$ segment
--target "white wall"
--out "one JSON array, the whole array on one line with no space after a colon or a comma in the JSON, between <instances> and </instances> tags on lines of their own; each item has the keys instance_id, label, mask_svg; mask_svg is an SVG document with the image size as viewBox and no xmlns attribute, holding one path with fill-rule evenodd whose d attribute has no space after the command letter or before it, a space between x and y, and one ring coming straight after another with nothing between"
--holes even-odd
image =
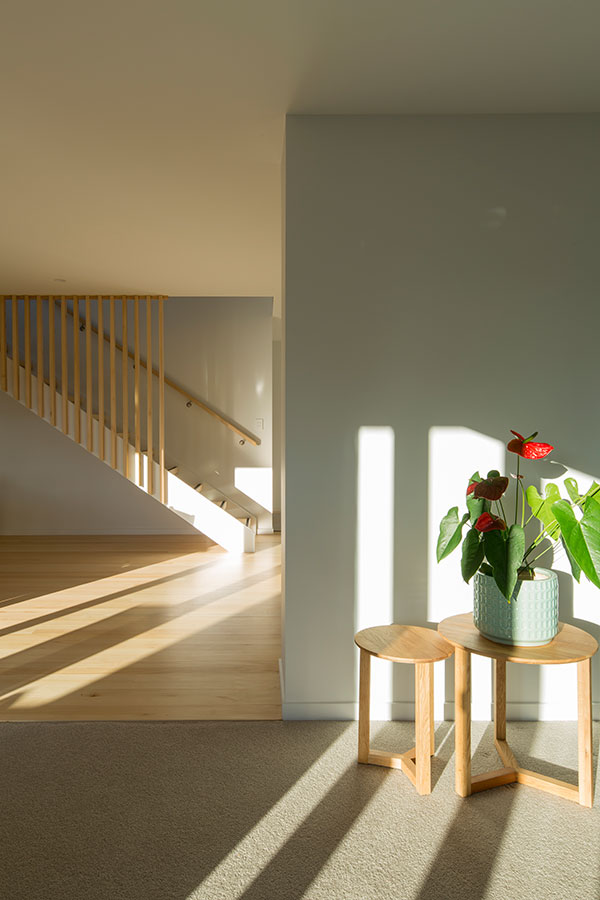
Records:
<instances>
[{"instance_id":1,"label":"white wall","mask_svg":"<svg viewBox=\"0 0 600 900\"><path fill-rule=\"evenodd\" d=\"M160 504L97 458L5 393L0 391L0 534L198 534L183 519Z\"/></svg>"},{"instance_id":2,"label":"white wall","mask_svg":"<svg viewBox=\"0 0 600 900\"><path fill-rule=\"evenodd\" d=\"M273 351L272 298L217 298L171 297L164 305L165 333L165 365L167 373L175 382L260 439L260 445L240 444L240 437L213 418L195 407L188 410L182 397L166 388L166 429L168 458L194 471L200 481L206 481L244 504L246 499L233 488L235 467L272 468L273 426L272 374ZM270 528L271 516L256 509L260 517L259 524L264 528ZM260 419L264 423L261 429L256 422Z\"/></svg>"},{"instance_id":3,"label":"white wall","mask_svg":"<svg viewBox=\"0 0 600 900\"><path fill-rule=\"evenodd\" d=\"M598 357L600 263L598 213L600 206L600 116L440 117L288 117L286 149L285 419L286 585L284 668L286 717L352 718L356 711L356 653L352 637L357 626L386 619L428 625L472 606L471 591L457 578L458 556L436 567L431 563L440 511L445 512L444 477L462 485L479 459L482 468L497 458L509 469L515 459L503 451L510 429L534 431L556 447L554 458L590 475L599 474ZM576 715L574 666L552 669L509 666L509 716L563 718ZM378 690L379 712L411 717L414 708L411 667L378 663L384 673ZM570 577L561 577L561 617L600 635L600 593L585 586L573 592ZM474 680L476 717L489 717L490 663L480 659ZM453 713L451 667L437 666L436 716ZM380 442L361 439L361 483L357 484L359 433L364 426L387 427ZM357 529L357 491L363 491L360 510L372 518ZM600 676L598 660L594 660L594 693L600 701ZM562 471L548 464L533 473L539 478ZM394 501L390 527L385 516L390 492Z\"/></svg>"},{"instance_id":4,"label":"white wall","mask_svg":"<svg viewBox=\"0 0 600 900\"><path fill-rule=\"evenodd\" d=\"M260 447L247 443L241 446L239 436L196 407L188 409L181 395L165 387L166 423L166 458L169 465L180 464L189 483L201 481L214 485L258 517L260 530L271 530L272 514L234 489L235 467L270 469L272 465L272 300L267 298L170 298L164 303L166 373L177 383L260 438ZM158 361L158 337L157 306L154 302L152 315L153 363ZM146 311L143 303L140 318L140 340L142 359L146 358ZM134 421L133 390L133 366L129 360L130 403L129 408L130 440ZM110 396L108 343L104 342L105 399ZM146 374L144 369L141 381L141 420L146 420ZM93 397L97 397L97 345L93 343ZM20 360L24 360L23 304L20 300ZM133 349L133 304L129 302L129 348ZM116 314L116 339L122 343L121 310L119 303ZM73 324L69 317L67 335L69 359L72 359ZM56 489L70 490L69 482L60 485L60 465L53 476ZM123 509L128 516L126 499L115 504L114 515L118 520ZM85 333L79 332L80 360L86 359ZM33 326L31 344L35 371L37 331ZM108 334L109 304L104 300L104 331ZM153 380L154 411L158 408L158 382ZM121 423L121 394L117 391L117 423ZM14 421L1 422L4 433L14 430ZM25 506L30 502L26 476L23 482ZM117 384L121 379L121 353L117 353ZM154 441L158 446L158 418L154 415ZM55 331L60 336L59 310L55 309ZM43 442L51 439L48 431L41 431L38 438ZM85 318L84 303L79 303L79 313L82 323ZM96 303L92 307L92 321L96 324ZM15 432L10 438L13 450L17 445ZM264 429L257 428L256 419L263 419ZM9 303L8 336L12 334ZM12 490L15 497L19 481L13 481ZM85 378L82 378L81 393L85 398ZM46 377L49 356L45 353Z\"/></svg>"}]
</instances>

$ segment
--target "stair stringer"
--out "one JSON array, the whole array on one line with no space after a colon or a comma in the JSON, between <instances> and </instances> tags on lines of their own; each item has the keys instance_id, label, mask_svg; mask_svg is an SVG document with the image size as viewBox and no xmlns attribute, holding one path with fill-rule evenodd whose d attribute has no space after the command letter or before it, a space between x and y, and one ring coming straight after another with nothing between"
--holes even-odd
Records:
<instances>
[{"instance_id":1,"label":"stair stringer","mask_svg":"<svg viewBox=\"0 0 600 900\"><path fill-rule=\"evenodd\" d=\"M100 422L96 416L92 417L92 448L86 447L88 423L86 410L79 408L80 441L76 441L75 428L76 421L75 406L71 400L67 401L68 417L68 431L62 432L62 395L56 391L56 427L49 421L51 394L49 385L44 384L44 416L38 416L37 377L32 380L31 411L51 427L55 427L65 438L69 438L125 478L123 461L126 453L128 461L128 480L154 500L182 518L197 531L203 534L231 553L255 552L255 536L252 530L201 495L171 472L165 471L167 503L162 504L160 498L160 466L152 459L153 489L151 493L147 490L149 457L145 451L137 452L135 446L125 441L121 435L116 436L116 465L112 465L112 433L110 427L104 426L104 460L99 455ZM12 390L12 365L8 365L7 375L7 392L17 402L24 406L22 399L17 401ZM19 386L20 398L25 398L25 370L22 364L19 368L20 382Z\"/></svg>"}]
</instances>

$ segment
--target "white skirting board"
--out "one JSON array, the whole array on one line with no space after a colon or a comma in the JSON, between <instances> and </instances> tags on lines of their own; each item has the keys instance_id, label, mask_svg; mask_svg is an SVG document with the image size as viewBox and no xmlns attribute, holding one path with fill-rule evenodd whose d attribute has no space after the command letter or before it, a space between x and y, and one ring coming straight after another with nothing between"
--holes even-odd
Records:
<instances>
[{"instance_id":1,"label":"white skirting board","mask_svg":"<svg viewBox=\"0 0 600 900\"><path fill-rule=\"evenodd\" d=\"M577 701L575 697L572 703L563 702L529 702L507 701L507 720L518 721L577 721ZM448 720L454 720L454 702L445 702L444 707L444 718ZM600 701L592 702L592 719L600 722ZM490 721L493 717L493 704L491 704Z\"/></svg>"},{"instance_id":2,"label":"white skirting board","mask_svg":"<svg viewBox=\"0 0 600 900\"><path fill-rule=\"evenodd\" d=\"M282 719L287 720L324 720L351 721L358 719L358 703L346 702L306 703L295 703L283 702L282 707ZM371 716L372 720L387 721L393 720L406 721L414 721L414 702L400 702L396 703L371 704Z\"/></svg>"},{"instance_id":3,"label":"white skirting board","mask_svg":"<svg viewBox=\"0 0 600 900\"><path fill-rule=\"evenodd\" d=\"M284 702L282 706L282 720L320 720L351 721L358 719L358 703L348 702L328 702L324 703ZM577 721L577 706L562 703L507 702L507 719L514 721ZM377 721L414 721L415 715L414 702L406 701L375 705L371 709L371 719ZM444 706L444 720L454 721L454 702L446 702ZM592 703L592 716L595 721L600 721L600 700ZM493 707L491 703L489 718L481 721L491 721L493 717Z\"/></svg>"}]
</instances>

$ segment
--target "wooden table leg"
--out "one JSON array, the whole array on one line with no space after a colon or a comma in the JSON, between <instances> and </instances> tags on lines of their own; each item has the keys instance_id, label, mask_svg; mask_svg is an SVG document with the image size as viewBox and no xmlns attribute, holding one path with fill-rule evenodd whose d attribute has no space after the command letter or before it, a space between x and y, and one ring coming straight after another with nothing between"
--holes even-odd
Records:
<instances>
[{"instance_id":1,"label":"wooden table leg","mask_svg":"<svg viewBox=\"0 0 600 900\"><path fill-rule=\"evenodd\" d=\"M435 735L434 712L434 672L433 663L431 663L430 676L429 702L430 712L430 753L432 757L435 752Z\"/></svg>"},{"instance_id":2,"label":"wooden table leg","mask_svg":"<svg viewBox=\"0 0 600 900\"><path fill-rule=\"evenodd\" d=\"M431 688L433 663L416 663L415 667L416 681L416 690L415 694L416 700L415 728L416 734L416 786L419 794L431 794L431 736L432 732L431 709Z\"/></svg>"},{"instance_id":3,"label":"wooden table leg","mask_svg":"<svg viewBox=\"0 0 600 900\"><path fill-rule=\"evenodd\" d=\"M496 740L506 740L506 661L495 659L494 662L494 735Z\"/></svg>"},{"instance_id":4,"label":"wooden table leg","mask_svg":"<svg viewBox=\"0 0 600 900\"><path fill-rule=\"evenodd\" d=\"M461 647L456 647L455 654L455 789L458 794L463 797L469 796L471 792L471 667L470 652Z\"/></svg>"},{"instance_id":5,"label":"wooden table leg","mask_svg":"<svg viewBox=\"0 0 600 900\"><path fill-rule=\"evenodd\" d=\"M578 683L578 758L579 780L579 802L582 806L591 807L593 803L593 775L592 752L592 719L591 696L591 659L587 659L577 663Z\"/></svg>"},{"instance_id":6,"label":"wooden table leg","mask_svg":"<svg viewBox=\"0 0 600 900\"><path fill-rule=\"evenodd\" d=\"M370 676L371 658L369 653L361 648L360 653L359 701L358 747L358 763L368 763L370 740Z\"/></svg>"}]
</instances>

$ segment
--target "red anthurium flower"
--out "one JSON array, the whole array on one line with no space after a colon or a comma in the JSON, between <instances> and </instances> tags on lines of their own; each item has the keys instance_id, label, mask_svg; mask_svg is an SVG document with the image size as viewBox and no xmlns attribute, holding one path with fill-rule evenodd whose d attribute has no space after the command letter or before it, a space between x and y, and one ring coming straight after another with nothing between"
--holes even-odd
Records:
<instances>
[{"instance_id":1,"label":"red anthurium flower","mask_svg":"<svg viewBox=\"0 0 600 900\"><path fill-rule=\"evenodd\" d=\"M480 482L481 478L478 471L470 477L466 493L468 497L468 495L472 494L475 489L476 485Z\"/></svg>"},{"instance_id":2,"label":"red anthurium flower","mask_svg":"<svg viewBox=\"0 0 600 900\"><path fill-rule=\"evenodd\" d=\"M481 532L489 532L495 530L506 530L506 524L504 520L487 512L483 512L479 517L475 523L474 527Z\"/></svg>"},{"instance_id":3,"label":"red anthurium flower","mask_svg":"<svg viewBox=\"0 0 600 900\"><path fill-rule=\"evenodd\" d=\"M491 501L499 500L508 487L509 481L507 477L498 476L484 479L474 486L474 498L484 498Z\"/></svg>"},{"instance_id":4,"label":"red anthurium flower","mask_svg":"<svg viewBox=\"0 0 600 900\"><path fill-rule=\"evenodd\" d=\"M508 450L517 454L526 459L540 459L545 457L553 450L553 446L546 443L536 442L525 438L515 430L510 430L517 438L511 440L507 445ZM537 431L533 436L537 436Z\"/></svg>"}]
</instances>

